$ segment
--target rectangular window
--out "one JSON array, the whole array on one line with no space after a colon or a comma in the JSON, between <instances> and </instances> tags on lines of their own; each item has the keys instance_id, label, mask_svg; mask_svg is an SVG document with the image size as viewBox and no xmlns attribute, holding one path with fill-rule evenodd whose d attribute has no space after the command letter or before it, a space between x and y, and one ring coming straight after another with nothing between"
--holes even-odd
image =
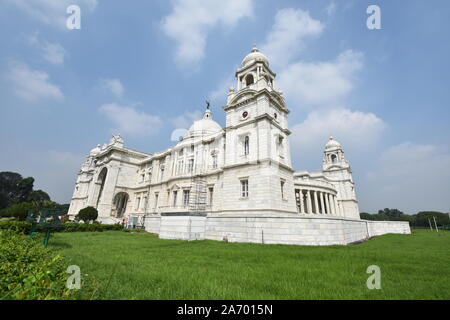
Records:
<instances>
[{"instance_id":1,"label":"rectangular window","mask_svg":"<svg viewBox=\"0 0 450 320\"><path fill-rule=\"evenodd\" d=\"M249 138L247 135L244 139L244 155L247 155L245 156L249 155L250 146L249 145Z\"/></svg>"},{"instance_id":2,"label":"rectangular window","mask_svg":"<svg viewBox=\"0 0 450 320\"><path fill-rule=\"evenodd\" d=\"M154 208L157 209L158 207L158 205L159 193L155 193L155 204Z\"/></svg>"},{"instance_id":3,"label":"rectangular window","mask_svg":"<svg viewBox=\"0 0 450 320\"><path fill-rule=\"evenodd\" d=\"M143 199L143 205L144 207L143 208L145 212L147 208L148 199L146 195Z\"/></svg>"},{"instance_id":4,"label":"rectangular window","mask_svg":"<svg viewBox=\"0 0 450 320\"><path fill-rule=\"evenodd\" d=\"M139 210L140 205L140 201L141 199L142 198L138 197L137 196L135 206L135 210Z\"/></svg>"},{"instance_id":5,"label":"rectangular window","mask_svg":"<svg viewBox=\"0 0 450 320\"><path fill-rule=\"evenodd\" d=\"M173 206L175 207L177 204L177 191L173 191Z\"/></svg>"},{"instance_id":6,"label":"rectangular window","mask_svg":"<svg viewBox=\"0 0 450 320\"><path fill-rule=\"evenodd\" d=\"M186 208L189 204L190 192L190 190L183 190L183 204Z\"/></svg>"},{"instance_id":7,"label":"rectangular window","mask_svg":"<svg viewBox=\"0 0 450 320\"><path fill-rule=\"evenodd\" d=\"M212 205L213 203L213 197L214 189L215 188L211 187L209 189L209 205Z\"/></svg>"},{"instance_id":8,"label":"rectangular window","mask_svg":"<svg viewBox=\"0 0 450 320\"><path fill-rule=\"evenodd\" d=\"M187 169L187 173L192 173L193 171L193 169L194 159L190 159L188 160Z\"/></svg>"},{"instance_id":9,"label":"rectangular window","mask_svg":"<svg viewBox=\"0 0 450 320\"><path fill-rule=\"evenodd\" d=\"M160 180L163 180L164 176L164 172L165 168L163 163L160 168L161 175Z\"/></svg>"},{"instance_id":10,"label":"rectangular window","mask_svg":"<svg viewBox=\"0 0 450 320\"><path fill-rule=\"evenodd\" d=\"M185 161L182 160L178 161L178 170L177 174L179 174L179 175L183 173L183 168L184 162Z\"/></svg>"},{"instance_id":11,"label":"rectangular window","mask_svg":"<svg viewBox=\"0 0 450 320\"><path fill-rule=\"evenodd\" d=\"M212 165L213 169L216 169L218 165L217 160L217 155L213 155L212 157L213 163Z\"/></svg>"},{"instance_id":12,"label":"rectangular window","mask_svg":"<svg viewBox=\"0 0 450 320\"><path fill-rule=\"evenodd\" d=\"M242 194L240 195L244 198L247 198L248 196L248 189L249 191L248 184L248 180L241 180L241 188Z\"/></svg>"},{"instance_id":13,"label":"rectangular window","mask_svg":"<svg viewBox=\"0 0 450 320\"><path fill-rule=\"evenodd\" d=\"M282 199L286 198L284 196L284 188L285 182L283 181L280 182L281 190L281 197Z\"/></svg>"}]
</instances>

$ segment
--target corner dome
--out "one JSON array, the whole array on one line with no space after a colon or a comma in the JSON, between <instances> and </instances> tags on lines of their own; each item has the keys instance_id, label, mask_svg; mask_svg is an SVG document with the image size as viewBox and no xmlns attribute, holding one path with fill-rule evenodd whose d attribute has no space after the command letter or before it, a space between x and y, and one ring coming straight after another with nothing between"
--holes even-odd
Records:
<instances>
[{"instance_id":1,"label":"corner dome","mask_svg":"<svg viewBox=\"0 0 450 320\"><path fill-rule=\"evenodd\" d=\"M207 135L213 134L221 131L222 127L216 122L211 118L211 112L208 108L204 114L203 119L198 120L193 123L189 129L186 135L186 137L196 136Z\"/></svg>"},{"instance_id":2,"label":"corner dome","mask_svg":"<svg viewBox=\"0 0 450 320\"><path fill-rule=\"evenodd\" d=\"M242 67L247 67L245 66L249 65L255 61L261 61L267 63L268 66L269 64L268 58L264 55L264 54L260 52L256 46L254 46L251 52L243 59L242 63Z\"/></svg>"},{"instance_id":3,"label":"corner dome","mask_svg":"<svg viewBox=\"0 0 450 320\"><path fill-rule=\"evenodd\" d=\"M329 140L325 146L326 151L327 150L334 149L339 149L341 148L341 144L337 141L331 136L329 139Z\"/></svg>"}]
</instances>

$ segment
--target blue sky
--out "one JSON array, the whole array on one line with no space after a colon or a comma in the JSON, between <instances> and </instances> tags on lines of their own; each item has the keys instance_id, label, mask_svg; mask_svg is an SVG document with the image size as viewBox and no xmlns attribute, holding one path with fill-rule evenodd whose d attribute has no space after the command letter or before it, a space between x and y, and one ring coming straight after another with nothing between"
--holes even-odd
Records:
<instances>
[{"instance_id":1,"label":"blue sky","mask_svg":"<svg viewBox=\"0 0 450 320\"><path fill-rule=\"evenodd\" d=\"M390 206L411 213L426 209L450 212L450 133L449 126L450 40L450 4L446 1L393 0L387 1L342 0L306 1L232 0L226 1L204 0L143 1L103 0L0 0L0 7L0 148L0 170L16 171L36 179L36 187L46 190L57 202L69 202L72 193L77 171L90 149L109 140L111 133L121 133L127 147L148 152L160 151L172 145L171 134L176 128L186 128L203 113L205 99L211 99L214 119L224 126L224 106L228 87L234 86L234 72L254 43L269 57L272 69L278 74L276 86L284 92L290 113L291 145L293 165L296 170L317 170L321 167L323 147L331 134L340 141L353 169L361 210L371 212ZM65 27L66 9L72 3L81 7L81 30L69 30ZM381 8L381 30L368 30L366 9L373 3Z\"/></svg>"}]
</instances>

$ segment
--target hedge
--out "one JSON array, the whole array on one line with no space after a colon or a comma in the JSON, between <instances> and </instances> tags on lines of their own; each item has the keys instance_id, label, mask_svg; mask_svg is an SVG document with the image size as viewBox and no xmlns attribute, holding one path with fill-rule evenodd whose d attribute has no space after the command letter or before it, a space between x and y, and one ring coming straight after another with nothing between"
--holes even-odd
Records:
<instances>
[{"instance_id":1,"label":"hedge","mask_svg":"<svg viewBox=\"0 0 450 320\"><path fill-rule=\"evenodd\" d=\"M20 299L35 300L72 299L76 292L65 287L68 276L66 272L67 265L61 256L55 254L50 249L44 248L40 242L10 230L0 230L0 300Z\"/></svg>"},{"instance_id":2,"label":"hedge","mask_svg":"<svg viewBox=\"0 0 450 320\"><path fill-rule=\"evenodd\" d=\"M123 226L119 224L111 225L105 225L96 223L92 224L88 224L71 222L66 222L53 229L54 232L96 232L109 231L122 230ZM16 221L0 221L0 230L8 230L23 234L28 234L31 230L32 225L28 222ZM38 232L43 232L43 228L39 226L36 230Z\"/></svg>"}]
</instances>

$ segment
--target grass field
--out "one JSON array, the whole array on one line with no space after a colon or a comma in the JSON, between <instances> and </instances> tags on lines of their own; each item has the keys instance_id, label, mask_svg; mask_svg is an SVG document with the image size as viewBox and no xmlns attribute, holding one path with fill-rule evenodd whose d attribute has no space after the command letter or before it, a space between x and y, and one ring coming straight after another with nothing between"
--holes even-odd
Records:
<instances>
[{"instance_id":1,"label":"grass field","mask_svg":"<svg viewBox=\"0 0 450 320\"><path fill-rule=\"evenodd\" d=\"M450 299L450 232L432 232L428 230L419 230L410 235L384 235L357 245L317 247L229 243L210 241L193 241L163 240L154 235L146 233L127 233L119 231L96 233L57 233L50 242L50 246L61 252L71 264L80 265L82 273L92 275L98 280L99 288L94 298L99 299ZM365 272L369 265L378 265L381 269L381 290L369 290L365 283L370 275Z\"/></svg>"}]
</instances>

